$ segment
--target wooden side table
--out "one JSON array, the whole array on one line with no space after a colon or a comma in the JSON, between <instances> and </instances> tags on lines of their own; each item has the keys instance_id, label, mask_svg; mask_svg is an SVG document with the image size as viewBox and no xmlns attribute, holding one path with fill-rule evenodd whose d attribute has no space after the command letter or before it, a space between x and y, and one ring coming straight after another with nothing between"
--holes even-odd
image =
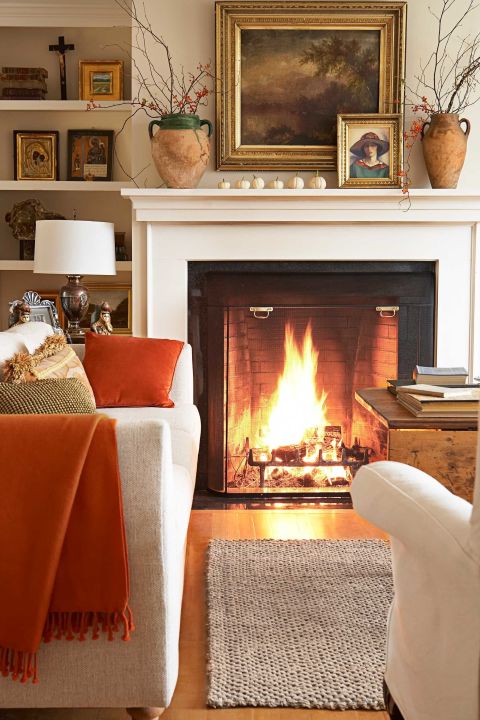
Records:
<instances>
[{"instance_id":1,"label":"wooden side table","mask_svg":"<svg viewBox=\"0 0 480 720\"><path fill-rule=\"evenodd\" d=\"M386 389L382 388L359 389L355 394L355 399L387 433L387 459L405 463L418 468L429 474L458 496L472 502L475 476L478 420L459 418L417 418L397 402L396 398Z\"/></svg>"}]
</instances>

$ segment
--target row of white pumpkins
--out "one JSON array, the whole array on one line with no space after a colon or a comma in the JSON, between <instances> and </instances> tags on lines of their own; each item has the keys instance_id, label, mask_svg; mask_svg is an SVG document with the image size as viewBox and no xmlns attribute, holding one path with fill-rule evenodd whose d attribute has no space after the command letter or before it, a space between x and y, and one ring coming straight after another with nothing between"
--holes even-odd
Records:
<instances>
[{"instance_id":1,"label":"row of white pumpkins","mask_svg":"<svg viewBox=\"0 0 480 720\"><path fill-rule=\"evenodd\" d=\"M237 189L262 189L266 186L263 178L254 175L252 182L244 177L236 182L234 186ZM318 172L308 180L308 188L313 189L326 189L326 181L324 177L320 176ZM286 187L289 189L304 189L304 180L297 174L287 180ZM285 186L284 182L278 178L271 181L267 184L267 188L272 189L283 189ZM218 184L218 189L230 189L231 183L223 179Z\"/></svg>"}]
</instances>

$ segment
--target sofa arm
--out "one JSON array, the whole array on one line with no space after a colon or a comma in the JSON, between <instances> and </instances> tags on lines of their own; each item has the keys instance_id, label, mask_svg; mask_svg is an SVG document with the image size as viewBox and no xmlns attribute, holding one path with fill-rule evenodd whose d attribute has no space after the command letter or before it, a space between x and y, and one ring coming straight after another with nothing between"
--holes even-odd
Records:
<instances>
[{"instance_id":1,"label":"sofa arm","mask_svg":"<svg viewBox=\"0 0 480 720\"><path fill-rule=\"evenodd\" d=\"M440 544L453 543L466 555L471 556L469 544L470 522L472 507L468 502L452 494L442 485L430 476L417 468L393 461L382 461L362 467L357 473L352 483L351 492L354 508L358 513L400 541L406 546L415 547L417 553L421 553L430 548L435 554Z\"/></svg>"}]
</instances>

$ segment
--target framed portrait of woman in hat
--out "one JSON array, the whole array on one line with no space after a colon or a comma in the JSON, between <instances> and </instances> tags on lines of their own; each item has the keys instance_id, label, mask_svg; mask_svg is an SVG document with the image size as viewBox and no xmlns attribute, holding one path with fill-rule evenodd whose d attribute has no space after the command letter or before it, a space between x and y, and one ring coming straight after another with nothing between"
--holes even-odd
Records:
<instances>
[{"instance_id":1,"label":"framed portrait of woman in hat","mask_svg":"<svg viewBox=\"0 0 480 720\"><path fill-rule=\"evenodd\" d=\"M403 137L402 128L402 116L398 114L342 114L337 116L338 142L338 187L393 188L401 188L401 182Z\"/></svg>"}]
</instances>

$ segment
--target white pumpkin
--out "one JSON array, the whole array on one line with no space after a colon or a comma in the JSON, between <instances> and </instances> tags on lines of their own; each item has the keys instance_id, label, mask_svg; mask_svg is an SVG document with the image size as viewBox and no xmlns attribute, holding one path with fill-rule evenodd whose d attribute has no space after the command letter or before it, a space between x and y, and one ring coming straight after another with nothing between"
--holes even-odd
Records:
<instances>
[{"instance_id":1,"label":"white pumpkin","mask_svg":"<svg viewBox=\"0 0 480 720\"><path fill-rule=\"evenodd\" d=\"M226 181L223 178L218 184L218 189L230 189L230 182Z\"/></svg>"},{"instance_id":2,"label":"white pumpkin","mask_svg":"<svg viewBox=\"0 0 480 720\"><path fill-rule=\"evenodd\" d=\"M249 189L250 187L250 181L242 177L242 179L237 181L235 187L238 189Z\"/></svg>"},{"instance_id":3,"label":"white pumpkin","mask_svg":"<svg viewBox=\"0 0 480 720\"><path fill-rule=\"evenodd\" d=\"M297 173L294 177L290 178L287 183L287 187L290 189L303 189L304 185L304 182L302 178Z\"/></svg>"},{"instance_id":4,"label":"white pumpkin","mask_svg":"<svg viewBox=\"0 0 480 720\"><path fill-rule=\"evenodd\" d=\"M263 178L254 175L253 177L252 186L253 189L263 189L265 185Z\"/></svg>"},{"instance_id":5,"label":"white pumpkin","mask_svg":"<svg viewBox=\"0 0 480 720\"><path fill-rule=\"evenodd\" d=\"M318 170L315 175L310 178L309 183L309 188L314 189L325 189L327 184L325 178L319 175Z\"/></svg>"},{"instance_id":6,"label":"white pumpkin","mask_svg":"<svg viewBox=\"0 0 480 720\"><path fill-rule=\"evenodd\" d=\"M283 181L278 178L278 177L274 180L270 181L269 185L267 186L271 189L283 189L284 185Z\"/></svg>"}]
</instances>

